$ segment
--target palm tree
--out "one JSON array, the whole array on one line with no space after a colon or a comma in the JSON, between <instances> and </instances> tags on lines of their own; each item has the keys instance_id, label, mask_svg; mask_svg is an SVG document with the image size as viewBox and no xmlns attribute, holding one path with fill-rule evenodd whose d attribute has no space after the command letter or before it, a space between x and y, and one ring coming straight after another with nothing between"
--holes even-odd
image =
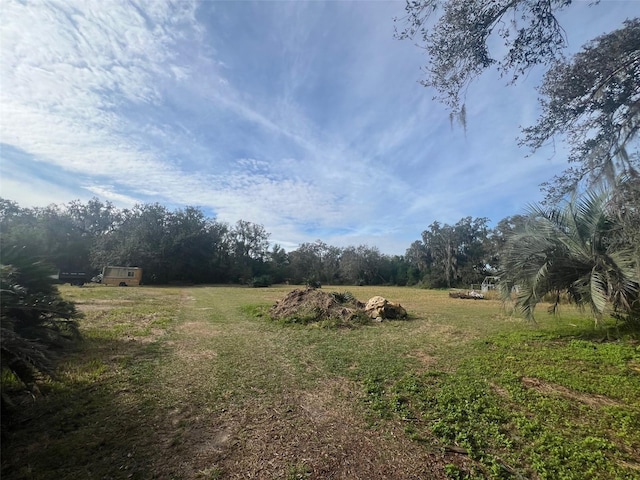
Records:
<instances>
[{"instance_id":1,"label":"palm tree","mask_svg":"<svg viewBox=\"0 0 640 480\"><path fill-rule=\"evenodd\" d=\"M53 375L56 353L79 335L75 318L78 316L74 305L61 297L51 277L51 269L44 264L33 259L20 248L3 249L0 267L0 349L3 374L7 371L26 386L31 388L38 375ZM3 392L3 403L7 400Z\"/></svg>"},{"instance_id":2,"label":"palm tree","mask_svg":"<svg viewBox=\"0 0 640 480\"><path fill-rule=\"evenodd\" d=\"M546 293L556 293L555 309L558 305L561 292L566 292L570 300L580 306L588 306L598 322L606 313L636 321L640 320L640 306L637 250L625 238L619 218L610 211L609 194L602 192L586 194L581 200L574 196L563 208L545 209L537 205L530 207L525 224L509 237L506 244L501 269L501 282L503 293L507 296L513 286L517 286L516 306L528 319L533 320L535 306Z\"/></svg>"}]
</instances>

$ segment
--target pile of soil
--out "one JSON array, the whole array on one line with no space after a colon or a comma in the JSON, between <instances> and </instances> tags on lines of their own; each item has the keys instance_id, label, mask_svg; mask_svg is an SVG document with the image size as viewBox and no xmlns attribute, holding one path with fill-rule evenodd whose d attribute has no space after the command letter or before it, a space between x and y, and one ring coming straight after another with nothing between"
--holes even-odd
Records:
<instances>
[{"instance_id":1,"label":"pile of soil","mask_svg":"<svg viewBox=\"0 0 640 480\"><path fill-rule=\"evenodd\" d=\"M332 319L338 319L346 323L363 314L364 304L356 299L349 293L326 292L319 289L308 288L293 290L271 308L269 313L272 318L283 320L294 323L309 323Z\"/></svg>"}]
</instances>

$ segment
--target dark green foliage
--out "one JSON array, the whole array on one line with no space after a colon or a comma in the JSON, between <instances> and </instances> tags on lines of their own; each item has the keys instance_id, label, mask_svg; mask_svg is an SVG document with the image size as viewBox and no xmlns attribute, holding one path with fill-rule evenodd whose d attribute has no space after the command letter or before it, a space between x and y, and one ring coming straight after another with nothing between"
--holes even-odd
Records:
<instances>
[{"instance_id":1,"label":"dark green foliage","mask_svg":"<svg viewBox=\"0 0 640 480\"><path fill-rule=\"evenodd\" d=\"M250 285L255 288L262 287L269 287L273 284L272 279L270 275L263 275L255 277L251 281Z\"/></svg>"},{"instance_id":2,"label":"dark green foliage","mask_svg":"<svg viewBox=\"0 0 640 480\"><path fill-rule=\"evenodd\" d=\"M39 374L52 375L57 354L79 336L76 321L78 315L73 304L62 299L51 278L52 269L41 262L35 261L22 248L3 248L0 276L1 327L2 333L1 338L2 370L11 372L20 381L26 385L32 385Z\"/></svg>"},{"instance_id":3,"label":"dark green foliage","mask_svg":"<svg viewBox=\"0 0 640 480\"><path fill-rule=\"evenodd\" d=\"M307 287L316 289L317 288L321 288L322 286L321 282L314 276L313 276L306 278L304 281L304 283Z\"/></svg>"},{"instance_id":4,"label":"dark green foliage","mask_svg":"<svg viewBox=\"0 0 640 480\"><path fill-rule=\"evenodd\" d=\"M2 232L0 247L5 250L15 245L25 249L30 255L44 260L57 270L67 271L86 272L90 278L98 273L103 265L94 268L91 262L91 251L103 236L110 234L121 220L120 212L109 202L103 203L95 198L84 204L76 200L63 207L52 205L45 208L23 209L13 202L0 199L0 228Z\"/></svg>"},{"instance_id":5,"label":"dark green foliage","mask_svg":"<svg viewBox=\"0 0 640 480\"><path fill-rule=\"evenodd\" d=\"M327 245L323 241L318 240L312 243L304 243L289 254L289 280L295 284L320 285L324 284L341 285L405 285L407 281L407 265L403 257L384 255L377 248L363 245L340 248Z\"/></svg>"},{"instance_id":6,"label":"dark green foliage","mask_svg":"<svg viewBox=\"0 0 640 480\"><path fill-rule=\"evenodd\" d=\"M382 283L380 273L383 257L377 248L364 245L360 245L356 247L347 247L343 249L340 258L340 274L345 283L353 285L373 285Z\"/></svg>"},{"instance_id":7,"label":"dark green foliage","mask_svg":"<svg viewBox=\"0 0 640 480\"><path fill-rule=\"evenodd\" d=\"M231 280L239 283L249 283L254 276L260 276L266 274L268 270L267 262L269 253L268 250L269 244L268 240L270 235L262 225L252 223L247 221L239 220L234 227L229 230L226 240L229 249L230 261L230 276Z\"/></svg>"},{"instance_id":8,"label":"dark green foliage","mask_svg":"<svg viewBox=\"0 0 640 480\"><path fill-rule=\"evenodd\" d=\"M143 283L166 283L171 281L188 282L202 282L206 280L213 254L212 247L217 239L213 234L210 223L199 209L191 207L173 212L158 204L138 205L132 209L123 211L121 224L109 234L99 238L92 248L92 261L95 266L114 265L139 266L143 268Z\"/></svg>"},{"instance_id":9,"label":"dark green foliage","mask_svg":"<svg viewBox=\"0 0 640 480\"><path fill-rule=\"evenodd\" d=\"M331 292L330 295L339 303L344 305L347 304L353 304L358 301L357 300L354 295L350 292L348 291L344 291L346 292Z\"/></svg>"},{"instance_id":10,"label":"dark green foliage","mask_svg":"<svg viewBox=\"0 0 640 480\"><path fill-rule=\"evenodd\" d=\"M503 293L508 298L514 285L517 289L516 306L531 320L536 304L549 292L555 293L558 305L561 292L566 292L572 302L589 308L598 321L606 314L623 317L633 321L640 319L640 306L637 246L627 243L620 221L611 210L610 197L604 193L591 193L580 199L575 197L562 209L545 209L539 206L531 207L528 219L521 227L510 235L505 247L501 273Z\"/></svg>"},{"instance_id":11,"label":"dark green foliage","mask_svg":"<svg viewBox=\"0 0 640 480\"><path fill-rule=\"evenodd\" d=\"M463 286L467 288L473 283L480 284L486 275L491 275L490 262L496 258L489 236L490 231L487 225L488 219L465 217L452 226L447 224L442 225L437 221L432 223L422 234L422 241L415 241L407 251L406 256L410 265L418 271L421 282L431 288L454 287Z\"/></svg>"},{"instance_id":12,"label":"dark green foliage","mask_svg":"<svg viewBox=\"0 0 640 480\"><path fill-rule=\"evenodd\" d=\"M205 216L199 208L192 207L171 211L159 204L136 205L131 209L118 210L112 204L93 199L85 204L75 201L63 206L52 205L46 208L24 209L9 200L0 199L0 228L2 232L0 247L5 249L12 245L19 245L32 255L45 260L57 270L68 271L84 271L91 277L108 265L141 266L144 272L143 283L187 282L206 283L234 281L248 283L252 277L270 273L266 264L267 233L262 226L240 221L234 228Z\"/></svg>"},{"instance_id":13,"label":"dark green foliage","mask_svg":"<svg viewBox=\"0 0 640 480\"><path fill-rule=\"evenodd\" d=\"M315 284L407 284L407 264L402 257L382 255L377 248L364 246L341 248L327 245L320 241L300 245L298 249L288 253L279 244L269 248L269 234L262 225L240 220L233 227L207 217L201 209L189 206L173 211L159 204L143 204L122 210L94 199L85 204L75 201L61 207L53 205L43 209L23 209L12 201L0 199L0 228L3 233L0 246L19 245L62 271L84 271L90 279L108 265L137 266L143 268L143 284L190 283L229 283L252 284L255 279L271 277L270 283L285 283L303 284L310 279Z\"/></svg>"},{"instance_id":14,"label":"dark green foliage","mask_svg":"<svg viewBox=\"0 0 640 480\"><path fill-rule=\"evenodd\" d=\"M268 261L270 273L274 283L284 283L287 279L289 272L289 255L280 245L276 244L272 248L272 250L269 254L269 261Z\"/></svg>"},{"instance_id":15,"label":"dark green foliage","mask_svg":"<svg viewBox=\"0 0 640 480\"><path fill-rule=\"evenodd\" d=\"M620 177L617 181L615 189L612 192L612 196L610 206L611 215L615 217L616 221L620 226L621 230L612 240L613 244L620 246L629 246L634 250L638 265L638 278L640 278L640 180L629 175Z\"/></svg>"}]
</instances>

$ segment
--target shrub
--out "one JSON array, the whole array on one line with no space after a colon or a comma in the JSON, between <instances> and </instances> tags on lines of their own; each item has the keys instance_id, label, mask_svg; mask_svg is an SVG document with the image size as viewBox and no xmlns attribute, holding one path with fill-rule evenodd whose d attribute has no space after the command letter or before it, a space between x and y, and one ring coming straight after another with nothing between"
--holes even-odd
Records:
<instances>
[{"instance_id":1,"label":"shrub","mask_svg":"<svg viewBox=\"0 0 640 480\"><path fill-rule=\"evenodd\" d=\"M270 287L272 284L272 277L269 275L260 275L262 276L257 276L252 279L250 283L251 286L255 288L266 287Z\"/></svg>"},{"instance_id":2,"label":"shrub","mask_svg":"<svg viewBox=\"0 0 640 480\"><path fill-rule=\"evenodd\" d=\"M2 306L0 318L1 337L0 341L3 381L8 378L13 378L31 389L38 377L53 375L57 354L73 340L79 337L76 320L78 315L73 304L62 299L51 276L52 270L45 264L31 258L18 248L11 248L4 251L0 271L0 302ZM3 389L3 404L8 401Z\"/></svg>"}]
</instances>

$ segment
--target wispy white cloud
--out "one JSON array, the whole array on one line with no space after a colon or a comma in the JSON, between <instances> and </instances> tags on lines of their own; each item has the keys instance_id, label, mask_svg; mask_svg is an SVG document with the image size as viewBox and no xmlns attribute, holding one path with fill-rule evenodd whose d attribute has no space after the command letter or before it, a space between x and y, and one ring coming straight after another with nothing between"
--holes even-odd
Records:
<instances>
[{"instance_id":1,"label":"wispy white cloud","mask_svg":"<svg viewBox=\"0 0 640 480\"><path fill-rule=\"evenodd\" d=\"M17 3L8 5L3 18L8 28L3 35L2 73L6 88L1 98L3 113L13 121L2 123L1 140L33 155L36 160L58 166L73 174L101 177L109 182L87 187L94 193L130 204L137 196L153 194L173 202L207 205L215 209L222 219L232 221L241 217L278 226L283 220L322 226L344 226L369 213L368 202L375 202L376 185L391 183L383 168L368 169L369 159L341 144L344 140L327 134L304 115L294 100L285 94L273 101L253 98L249 92L239 91L215 69L219 65L214 59L199 57L203 64L192 67L180 65L177 52L187 30L191 42L204 30L194 19L195 6L181 2L142 4L115 3L106 10L97 4L45 3L39 9ZM188 159L169 158L153 145L185 144L194 138L191 131L176 133L171 124L163 125L152 115L163 103L164 90L170 88L195 89L199 97L218 109L224 109L256 128L295 144L304 153L298 158L275 158L269 153L271 167L265 172L233 170L224 158L223 175L203 171L192 172L180 165ZM153 113L132 118L131 111L136 107ZM127 195L107 185L115 183L130 190ZM302 63L302 51L295 52L298 66ZM290 77L303 82L296 69ZM299 34L289 41L290 47L299 39ZM20 35L27 25L31 35ZM298 86L292 83L287 87L294 91ZM311 71L308 62L304 70Z\"/></svg>"},{"instance_id":2,"label":"wispy white cloud","mask_svg":"<svg viewBox=\"0 0 640 480\"><path fill-rule=\"evenodd\" d=\"M17 201L21 207L40 207L49 205L53 203L59 203L58 199L62 198L68 201L78 199L82 201L87 201L93 197L90 192L81 190L76 190L75 195L70 193L68 189L60 185L53 182L44 181L40 179L29 179L28 181L3 175L0 181L0 196L7 199Z\"/></svg>"},{"instance_id":3,"label":"wispy white cloud","mask_svg":"<svg viewBox=\"0 0 640 480\"><path fill-rule=\"evenodd\" d=\"M129 208L133 207L135 204L140 203L138 199L125 194L117 193L113 185L87 185L82 188L92 193L97 197L111 202L118 206Z\"/></svg>"},{"instance_id":4,"label":"wispy white cloud","mask_svg":"<svg viewBox=\"0 0 640 480\"><path fill-rule=\"evenodd\" d=\"M512 205L537 191L537 179L549 179L562 162L523 158L526 153L514 146L519 124L535 116L536 109L531 89L506 89L496 98L496 78L486 78L478 84L469 104L469 130L450 129L445 108L430 101L431 94L417 83L425 57L411 43L393 40L393 15L402 15L402 2L271 2L109 1L45 1L36 3L4 2L0 8L0 142L29 155L29 162L11 161L12 174L2 184L2 196L26 201L61 202L96 195L126 207L138 201L157 201L173 205L199 205L215 212L219 219L233 223L240 218L263 224L277 242L287 246L319 238L337 245L368 243L399 253L434 220L454 222L463 215L510 214L517 212L493 207L496 201ZM67 182L46 181L53 173Z\"/></svg>"},{"instance_id":5,"label":"wispy white cloud","mask_svg":"<svg viewBox=\"0 0 640 480\"><path fill-rule=\"evenodd\" d=\"M2 60L1 68L3 84L0 98L3 114L9 121L3 121L0 130L1 140L33 154L44 161L56 164L71 171L104 175L127 175L163 169L150 152L127 136L136 129L117 110L124 105L157 103L161 96L160 86L167 76L167 66L171 59L166 52L174 41L166 21L179 22L179 14L185 15L187 20L191 12L155 8L144 17L127 3L113 2L108 9L101 3L82 2L75 7L67 2L32 5L15 2L3 5ZM162 26L149 29L149 22Z\"/></svg>"}]
</instances>

